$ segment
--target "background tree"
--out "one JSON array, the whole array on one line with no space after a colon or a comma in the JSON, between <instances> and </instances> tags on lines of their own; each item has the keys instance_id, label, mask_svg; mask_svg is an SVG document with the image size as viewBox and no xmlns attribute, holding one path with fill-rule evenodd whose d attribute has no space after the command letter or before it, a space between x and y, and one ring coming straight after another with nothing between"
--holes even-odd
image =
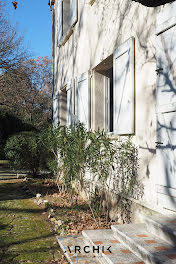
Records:
<instances>
[{"instance_id":1,"label":"background tree","mask_svg":"<svg viewBox=\"0 0 176 264\"><path fill-rule=\"evenodd\" d=\"M24 47L23 37L19 34L16 27L10 23L8 13L5 4L5 0L0 0L0 158L4 157L4 148L7 138L11 135L17 132L29 130L40 130L43 126L48 125L51 121L51 115L52 71L52 62L48 57L36 58L30 58L29 53Z\"/></svg>"},{"instance_id":2,"label":"background tree","mask_svg":"<svg viewBox=\"0 0 176 264\"><path fill-rule=\"evenodd\" d=\"M18 68L8 70L2 73L0 77L0 107L2 107L13 114L38 128L42 127L46 123L51 121L51 107L52 85L52 61L47 57L40 57L36 59L29 59L18 64Z\"/></svg>"},{"instance_id":3,"label":"background tree","mask_svg":"<svg viewBox=\"0 0 176 264\"><path fill-rule=\"evenodd\" d=\"M19 35L15 27L10 24L8 20L8 15L6 11L5 5L5 1L4 0L0 0L0 71L4 71L12 68L16 68L19 62L20 62L25 59L27 55L23 45L23 37Z\"/></svg>"}]
</instances>

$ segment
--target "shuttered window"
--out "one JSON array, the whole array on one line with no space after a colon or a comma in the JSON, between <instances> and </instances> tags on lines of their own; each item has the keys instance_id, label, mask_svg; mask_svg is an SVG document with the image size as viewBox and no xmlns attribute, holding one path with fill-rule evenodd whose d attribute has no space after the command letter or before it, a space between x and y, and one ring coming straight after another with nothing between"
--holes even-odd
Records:
<instances>
[{"instance_id":1,"label":"shuttered window","mask_svg":"<svg viewBox=\"0 0 176 264\"><path fill-rule=\"evenodd\" d=\"M75 97L76 102L75 106L76 114L76 118L85 125L86 129L89 130L90 128L90 79L89 72L87 72L76 78L76 99Z\"/></svg>"},{"instance_id":2,"label":"shuttered window","mask_svg":"<svg viewBox=\"0 0 176 264\"><path fill-rule=\"evenodd\" d=\"M70 26L73 27L76 23L78 19L78 0L70 0Z\"/></svg>"},{"instance_id":3,"label":"shuttered window","mask_svg":"<svg viewBox=\"0 0 176 264\"><path fill-rule=\"evenodd\" d=\"M113 98L114 96L113 103L113 124L114 128L113 130L115 134L123 135L128 134L134 134L134 38L131 38L128 40L118 48L114 50L113 59Z\"/></svg>"},{"instance_id":4,"label":"shuttered window","mask_svg":"<svg viewBox=\"0 0 176 264\"><path fill-rule=\"evenodd\" d=\"M68 39L71 35L73 31L72 30L78 20L78 0L58 0L57 7L57 46L60 46L63 41L63 45Z\"/></svg>"},{"instance_id":5,"label":"shuttered window","mask_svg":"<svg viewBox=\"0 0 176 264\"><path fill-rule=\"evenodd\" d=\"M59 46L61 42L63 35L63 4L62 0L58 0L57 7L57 46Z\"/></svg>"}]
</instances>

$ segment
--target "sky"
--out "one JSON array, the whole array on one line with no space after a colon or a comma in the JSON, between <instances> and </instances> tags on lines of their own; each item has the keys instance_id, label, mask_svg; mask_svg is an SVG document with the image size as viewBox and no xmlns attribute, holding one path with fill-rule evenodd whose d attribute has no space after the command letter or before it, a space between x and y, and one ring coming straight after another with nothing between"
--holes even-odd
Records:
<instances>
[{"instance_id":1,"label":"sky","mask_svg":"<svg viewBox=\"0 0 176 264\"><path fill-rule=\"evenodd\" d=\"M12 4L12 0L4 0L7 4L8 10L10 16L10 20L13 25L17 24L17 28L18 32L24 35L25 46L27 47L32 57L48 56L51 57L52 55L52 13L49 8L48 4L48 0L15 0L18 2L18 6L16 10L14 8Z\"/></svg>"}]
</instances>

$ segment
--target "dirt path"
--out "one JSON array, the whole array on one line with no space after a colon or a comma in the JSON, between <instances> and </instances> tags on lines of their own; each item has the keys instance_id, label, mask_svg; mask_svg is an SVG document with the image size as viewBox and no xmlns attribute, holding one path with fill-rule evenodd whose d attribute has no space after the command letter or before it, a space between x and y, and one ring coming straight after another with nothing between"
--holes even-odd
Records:
<instances>
[{"instance_id":1,"label":"dirt path","mask_svg":"<svg viewBox=\"0 0 176 264\"><path fill-rule=\"evenodd\" d=\"M42 263L60 263L53 261L59 258L58 246L56 242L55 236L53 234L49 223L43 209L40 208L33 202L31 194L27 194L22 180L14 179L8 179L2 180L1 176L0 185L0 264L16 264L33 263L37 264Z\"/></svg>"}]
</instances>

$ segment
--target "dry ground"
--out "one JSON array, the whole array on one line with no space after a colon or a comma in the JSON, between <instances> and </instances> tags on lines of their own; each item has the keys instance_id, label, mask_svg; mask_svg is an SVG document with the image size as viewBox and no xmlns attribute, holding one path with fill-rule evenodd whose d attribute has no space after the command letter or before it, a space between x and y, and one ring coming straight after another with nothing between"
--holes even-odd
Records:
<instances>
[{"instance_id":1,"label":"dry ground","mask_svg":"<svg viewBox=\"0 0 176 264\"><path fill-rule=\"evenodd\" d=\"M52 180L36 179L30 179L29 181L25 181L22 179L14 179L15 177L13 174L13 179L8 179L7 174L4 181L3 179L1 170L0 177L0 263L5 264L20 264L31 263L35 264L46 263L57 263L64 264L68 263L64 257L62 252L57 244L56 235L62 235L77 234L86 229L109 228L112 222L107 222L103 216L99 217L99 227L95 222L87 204L79 198L76 203L76 195L73 199L73 204L71 204L67 193L59 193L56 185ZM36 199L36 193L42 194L40 198ZM12 178L10 173L8 178ZM45 200L49 201L44 204Z\"/></svg>"}]
</instances>

